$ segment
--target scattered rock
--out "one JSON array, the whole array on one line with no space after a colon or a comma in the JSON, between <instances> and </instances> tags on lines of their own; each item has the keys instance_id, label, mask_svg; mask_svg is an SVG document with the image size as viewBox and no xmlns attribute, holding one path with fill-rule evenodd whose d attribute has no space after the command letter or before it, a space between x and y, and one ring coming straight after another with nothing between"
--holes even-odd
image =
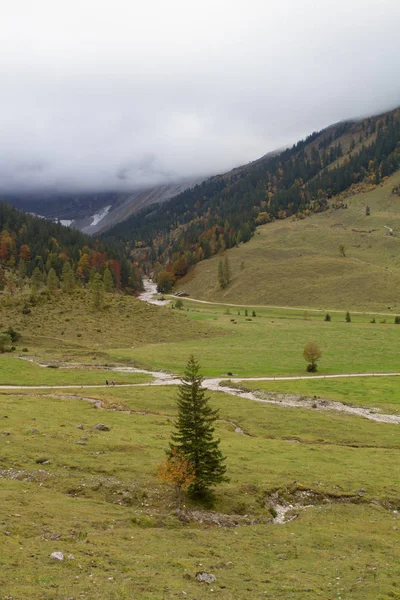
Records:
<instances>
[{"instance_id":1,"label":"scattered rock","mask_svg":"<svg viewBox=\"0 0 400 600\"><path fill-rule=\"evenodd\" d=\"M49 539L53 541L58 541L61 537L61 535L57 533L53 534L47 539Z\"/></svg>"},{"instance_id":2,"label":"scattered rock","mask_svg":"<svg viewBox=\"0 0 400 600\"><path fill-rule=\"evenodd\" d=\"M94 429L100 431L110 431L110 428L107 426L101 423L94 425Z\"/></svg>"},{"instance_id":3,"label":"scattered rock","mask_svg":"<svg viewBox=\"0 0 400 600\"><path fill-rule=\"evenodd\" d=\"M36 429L32 429L31 432L33 434L39 434L39 431Z\"/></svg>"},{"instance_id":4,"label":"scattered rock","mask_svg":"<svg viewBox=\"0 0 400 600\"><path fill-rule=\"evenodd\" d=\"M68 555L68 558L71 560L75 560L75 557L72 553Z\"/></svg>"},{"instance_id":5,"label":"scattered rock","mask_svg":"<svg viewBox=\"0 0 400 600\"><path fill-rule=\"evenodd\" d=\"M75 427L82 430L84 429L84 428L83 424L79 424Z\"/></svg>"},{"instance_id":6,"label":"scattered rock","mask_svg":"<svg viewBox=\"0 0 400 600\"><path fill-rule=\"evenodd\" d=\"M55 560L62 561L64 560L64 556L62 552L53 552L50 556L50 558Z\"/></svg>"},{"instance_id":7,"label":"scattered rock","mask_svg":"<svg viewBox=\"0 0 400 600\"><path fill-rule=\"evenodd\" d=\"M214 582L216 581L216 577L212 574L205 572L199 572L195 574L195 579L200 582L209 584Z\"/></svg>"},{"instance_id":8,"label":"scattered rock","mask_svg":"<svg viewBox=\"0 0 400 600\"><path fill-rule=\"evenodd\" d=\"M41 457L35 460L36 464L46 464L50 463L50 460L48 458L44 457Z\"/></svg>"}]
</instances>

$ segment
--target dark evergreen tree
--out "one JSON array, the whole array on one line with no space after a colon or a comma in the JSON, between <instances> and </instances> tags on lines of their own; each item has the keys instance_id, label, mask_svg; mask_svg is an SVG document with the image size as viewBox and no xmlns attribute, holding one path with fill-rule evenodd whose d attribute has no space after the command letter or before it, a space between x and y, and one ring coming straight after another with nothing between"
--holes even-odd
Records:
<instances>
[{"instance_id":1,"label":"dark evergreen tree","mask_svg":"<svg viewBox=\"0 0 400 600\"><path fill-rule=\"evenodd\" d=\"M211 492L210 488L216 484L227 480L225 475L226 471L225 460L219 448L220 440L214 438L214 424L218 417L218 411L211 408L202 385L203 379L199 372L200 368L193 355L190 355L178 393L178 417L176 423L176 430L172 435L172 441L170 445L171 453L174 448L183 453L193 466L194 479L189 488L189 494L195 498L206 498Z\"/></svg>"},{"instance_id":2,"label":"dark evergreen tree","mask_svg":"<svg viewBox=\"0 0 400 600\"><path fill-rule=\"evenodd\" d=\"M101 277L97 272L93 277L93 278L90 284L90 289L92 297L92 305L95 310L101 310L104 306L104 285Z\"/></svg>"},{"instance_id":3,"label":"dark evergreen tree","mask_svg":"<svg viewBox=\"0 0 400 600\"><path fill-rule=\"evenodd\" d=\"M222 261L219 261L218 266L218 281L221 288L223 289L225 288L227 284L224 273L224 269Z\"/></svg>"},{"instance_id":4,"label":"dark evergreen tree","mask_svg":"<svg viewBox=\"0 0 400 600\"><path fill-rule=\"evenodd\" d=\"M224 279L227 285L230 283L231 279L231 272L228 258L226 255L224 260L223 267L223 271Z\"/></svg>"}]
</instances>

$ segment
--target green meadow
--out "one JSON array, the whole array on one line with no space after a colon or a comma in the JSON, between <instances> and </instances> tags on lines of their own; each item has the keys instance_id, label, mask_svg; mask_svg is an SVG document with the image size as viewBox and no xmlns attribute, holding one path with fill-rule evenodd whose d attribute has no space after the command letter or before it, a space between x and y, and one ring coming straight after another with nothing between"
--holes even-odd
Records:
<instances>
[{"instance_id":1,"label":"green meadow","mask_svg":"<svg viewBox=\"0 0 400 600\"><path fill-rule=\"evenodd\" d=\"M396 597L400 578L398 536L400 521L399 482L393 475L393 466L400 458L399 428L337 413L331 414L264 405L217 393L210 394L212 406L220 409L217 431L227 462L230 481L218 487L214 510L185 502L189 517L182 521L176 513L173 492L158 482L155 475L157 464L162 460L174 422L176 388L145 387L85 390L93 400L103 400L105 408L97 409L88 400L78 399L80 390L1 393L3 424L1 455L1 560L0 585L2 596L18 599L89 598L192 598L219 597L225 599L250 598L345 598L375 600ZM289 515L298 518L285 524L273 524L273 508L275 502L295 505ZM203 570L215 574L216 582L208 586L197 582L194 574ZM65 559L62 563L49 558L53 551L63 552ZM94 426L101 421L111 431L95 431ZM239 425L245 433L234 432Z\"/></svg>"},{"instance_id":2,"label":"green meadow","mask_svg":"<svg viewBox=\"0 0 400 600\"><path fill-rule=\"evenodd\" d=\"M111 349L110 354L113 359L132 360L141 365L181 373L188 355L193 352L199 360L206 376L223 376L230 372L237 377L264 376L305 375L305 362L301 352L309 341L314 341L321 347L323 354L319 369L322 374L349 373L395 372L399 370L398 351L400 347L400 326L388 321L371 323L364 314L346 324L344 312L330 322L324 322L324 315L307 314L307 318L294 318L290 311L279 310L276 317L267 316L245 317L242 310L240 316L231 309L230 314L220 311L211 312L208 306L204 311L198 308L194 311L182 311L183 322L194 320L213 325L215 332L224 334L205 338L167 343L144 344L134 349L123 348Z\"/></svg>"}]
</instances>

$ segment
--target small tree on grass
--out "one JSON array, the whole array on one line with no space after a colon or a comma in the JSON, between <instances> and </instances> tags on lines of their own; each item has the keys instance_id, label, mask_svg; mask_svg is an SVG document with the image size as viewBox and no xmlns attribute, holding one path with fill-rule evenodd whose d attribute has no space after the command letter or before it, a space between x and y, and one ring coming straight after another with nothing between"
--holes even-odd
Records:
<instances>
[{"instance_id":1,"label":"small tree on grass","mask_svg":"<svg viewBox=\"0 0 400 600\"><path fill-rule=\"evenodd\" d=\"M178 298L175 303L175 308L180 310L183 309L183 301L179 298Z\"/></svg>"},{"instance_id":2,"label":"small tree on grass","mask_svg":"<svg viewBox=\"0 0 400 600\"><path fill-rule=\"evenodd\" d=\"M182 452L185 457L193 467L193 479L189 486L189 493L192 498L212 498L210 487L227 480L225 475L226 469L224 463L225 459L219 448L220 441L213 438L215 422L218 418L218 411L211 408L202 385L203 377L199 374L200 366L192 354L189 358L179 390L177 400L178 408L178 417L175 425L176 430L172 435L170 446L169 456L172 457L174 451Z\"/></svg>"},{"instance_id":3,"label":"small tree on grass","mask_svg":"<svg viewBox=\"0 0 400 600\"><path fill-rule=\"evenodd\" d=\"M103 280L104 288L105 292L112 292L114 288L114 283L113 279L112 274L109 268L106 268L103 275Z\"/></svg>"},{"instance_id":4,"label":"small tree on grass","mask_svg":"<svg viewBox=\"0 0 400 600\"><path fill-rule=\"evenodd\" d=\"M54 268L50 268L47 278L47 286L50 293L54 294L58 288L59 286L59 280L55 271Z\"/></svg>"},{"instance_id":5,"label":"small tree on grass","mask_svg":"<svg viewBox=\"0 0 400 600\"><path fill-rule=\"evenodd\" d=\"M351 321L351 316L349 312L350 311L347 311L345 317L345 321L348 323L352 322Z\"/></svg>"},{"instance_id":6,"label":"small tree on grass","mask_svg":"<svg viewBox=\"0 0 400 600\"><path fill-rule=\"evenodd\" d=\"M9 333L3 332L1 333L0 334L0 353L3 353L11 349L11 337Z\"/></svg>"},{"instance_id":7,"label":"small tree on grass","mask_svg":"<svg viewBox=\"0 0 400 600\"><path fill-rule=\"evenodd\" d=\"M327 313L324 320L327 322L330 322L331 320L331 316Z\"/></svg>"},{"instance_id":8,"label":"small tree on grass","mask_svg":"<svg viewBox=\"0 0 400 600\"><path fill-rule=\"evenodd\" d=\"M73 292L75 285L75 278L70 262L66 261L63 267L62 272L62 287L63 291L69 294Z\"/></svg>"},{"instance_id":9,"label":"small tree on grass","mask_svg":"<svg viewBox=\"0 0 400 600\"><path fill-rule=\"evenodd\" d=\"M181 506L181 495L182 489L190 485L194 480L194 472L192 463L186 458L183 452L174 447L171 451L170 455L166 457L165 461L159 465L157 473L158 479L162 482L172 486L175 490L179 511Z\"/></svg>"},{"instance_id":10,"label":"small tree on grass","mask_svg":"<svg viewBox=\"0 0 400 600\"><path fill-rule=\"evenodd\" d=\"M104 285L101 276L97 273L95 273L90 284L90 290L92 298L92 305L95 310L101 310L104 306Z\"/></svg>"},{"instance_id":11,"label":"small tree on grass","mask_svg":"<svg viewBox=\"0 0 400 600\"><path fill-rule=\"evenodd\" d=\"M305 347L303 351L303 355L308 364L306 370L309 372L317 372L317 362L322 356L322 352L318 345L313 342L309 342Z\"/></svg>"}]
</instances>

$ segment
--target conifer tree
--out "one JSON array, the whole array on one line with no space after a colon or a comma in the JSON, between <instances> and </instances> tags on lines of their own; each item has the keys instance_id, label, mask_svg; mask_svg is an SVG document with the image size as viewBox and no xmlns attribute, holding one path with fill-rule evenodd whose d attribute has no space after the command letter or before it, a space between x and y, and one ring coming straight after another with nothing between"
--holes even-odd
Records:
<instances>
[{"instance_id":1,"label":"conifer tree","mask_svg":"<svg viewBox=\"0 0 400 600\"><path fill-rule=\"evenodd\" d=\"M103 278L104 288L105 292L112 292L114 287L114 283L113 278L111 272L107 267L104 272Z\"/></svg>"},{"instance_id":2,"label":"conifer tree","mask_svg":"<svg viewBox=\"0 0 400 600\"><path fill-rule=\"evenodd\" d=\"M218 411L211 408L208 403L208 399L205 394L205 390L201 387L203 379L199 373L200 367L192 354L187 364L182 382L179 388L177 401L178 407L178 417L175 425L177 430L172 434L172 441L170 445L170 455L175 451L180 451L193 466L193 481L189 487L189 494L195 498L204 498L211 495L210 487L227 480L225 475L226 469L224 463L225 459L219 448L220 440L213 439L215 421L218 419Z\"/></svg>"},{"instance_id":3,"label":"conifer tree","mask_svg":"<svg viewBox=\"0 0 400 600\"><path fill-rule=\"evenodd\" d=\"M4 271L0 266L0 291L4 290L4 289L6 286L6 279Z\"/></svg>"},{"instance_id":4,"label":"conifer tree","mask_svg":"<svg viewBox=\"0 0 400 600\"><path fill-rule=\"evenodd\" d=\"M67 260L63 266L62 273L62 287L63 291L67 293L71 293L73 290L75 286L75 277L70 264Z\"/></svg>"},{"instance_id":5,"label":"conifer tree","mask_svg":"<svg viewBox=\"0 0 400 600\"><path fill-rule=\"evenodd\" d=\"M101 310L104 305L104 287L102 279L100 275L97 273L93 275L92 280L90 284L90 289L92 297L92 305L95 310Z\"/></svg>"},{"instance_id":6,"label":"conifer tree","mask_svg":"<svg viewBox=\"0 0 400 600\"><path fill-rule=\"evenodd\" d=\"M33 271L31 279L32 293L36 294L38 290L41 286L43 281L43 275L38 266L36 266Z\"/></svg>"},{"instance_id":7,"label":"conifer tree","mask_svg":"<svg viewBox=\"0 0 400 600\"><path fill-rule=\"evenodd\" d=\"M223 274L225 282L225 287L230 283L231 279L231 274L229 262L227 257L226 255L224 260L223 267Z\"/></svg>"},{"instance_id":8,"label":"conifer tree","mask_svg":"<svg viewBox=\"0 0 400 600\"><path fill-rule=\"evenodd\" d=\"M47 281L47 287L50 293L53 293L58 289L59 285L59 280L55 271L52 267L48 272Z\"/></svg>"},{"instance_id":9,"label":"conifer tree","mask_svg":"<svg viewBox=\"0 0 400 600\"><path fill-rule=\"evenodd\" d=\"M224 274L223 265L222 261L219 261L218 268L218 281L221 288L224 289L226 286Z\"/></svg>"}]
</instances>

